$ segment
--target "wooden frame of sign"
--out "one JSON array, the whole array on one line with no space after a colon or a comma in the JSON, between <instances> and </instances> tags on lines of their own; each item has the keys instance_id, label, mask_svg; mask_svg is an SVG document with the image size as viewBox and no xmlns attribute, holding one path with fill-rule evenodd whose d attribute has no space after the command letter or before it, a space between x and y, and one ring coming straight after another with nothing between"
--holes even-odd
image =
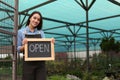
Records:
<instances>
[{"instance_id":1,"label":"wooden frame of sign","mask_svg":"<svg viewBox=\"0 0 120 80\"><path fill-rule=\"evenodd\" d=\"M25 45L25 58L24 56L26 62L27 61L42 61L45 60L43 61L50 60L54 60L55 59L54 52L54 43L52 43L52 38L27 38L28 43L26 44Z\"/></svg>"}]
</instances>

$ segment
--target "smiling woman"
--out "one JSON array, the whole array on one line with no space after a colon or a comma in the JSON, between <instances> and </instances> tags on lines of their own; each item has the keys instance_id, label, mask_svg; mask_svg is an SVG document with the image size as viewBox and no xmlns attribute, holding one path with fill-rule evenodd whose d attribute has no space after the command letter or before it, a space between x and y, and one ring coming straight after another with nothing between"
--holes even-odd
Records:
<instances>
[{"instance_id":1,"label":"smiling woman","mask_svg":"<svg viewBox=\"0 0 120 80\"><path fill-rule=\"evenodd\" d=\"M24 44L27 44L28 41L27 40L25 37L26 34L40 34L38 35L42 37L40 38L44 38L45 36L44 37L44 32L42 30L42 16L40 12L36 11L34 11L29 17L27 21L26 27L22 29L21 28L18 32L18 37L17 35L18 39L17 48L18 52L23 52L23 54L25 49ZM37 80L41 79L42 80L46 80L46 74L45 61L31 61L25 62L27 61L23 60L23 73L22 80ZM38 47L34 45L30 46L33 48L32 46L35 46L37 48L39 48ZM33 50L31 49L30 49L31 51ZM35 50L36 50L36 49L32 49Z\"/></svg>"}]
</instances>

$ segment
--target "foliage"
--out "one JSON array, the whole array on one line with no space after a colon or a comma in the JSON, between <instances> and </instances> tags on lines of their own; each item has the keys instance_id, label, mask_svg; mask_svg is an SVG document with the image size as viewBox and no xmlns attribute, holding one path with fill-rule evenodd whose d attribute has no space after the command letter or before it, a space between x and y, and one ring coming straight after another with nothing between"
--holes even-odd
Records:
<instances>
[{"instance_id":1,"label":"foliage","mask_svg":"<svg viewBox=\"0 0 120 80\"><path fill-rule=\"evenodd\" d=\"M80 78L82 78L83 74L82 75L82 70L78 68L74 69L72 69L66 72L66 74L68 74L76 76Z\"/></svg>"},{"instance_id":2,"label":"foliage","mask_svg":"<svg viewBox=\"0 0 120 80\"><path fill-rule=\"evenodd\" d=\"M88 73L87 71L83 73L83 80L91 80L90 73Z\"/></svg>"},{"instance_id":3,"label":"foliage","mask_svg":"<svg viewBox=\"0 0 120 80\"><path fill-rule=\"evenodd\" d=\"M6 61L2 62L1 61L0 66L1 68L5 68L12 67L12 62L8 61L4 62Z\"/></svg>"},{"instance_id":4,"label":"foliage","mask_svg":"<svg viewBox=\"0 0 120 80\"><path fill-rule=\"evenodd\" d=\"M8 56L3 59L5 60L12 60L12 58L9 54Z\"/></svg>"},{"instance_id":5,"label":"foliage","mask_svg":"<svg viewBox=\"0 0 120 80\"><path fill-rule=\"evenodd\" d=\"M23 68L22 70L23 66L23 63L22 62L24 61L20 60L19 61L17 64L18 64L17 67L17 73L20 77L22 74Z\"/></svg>"},{"instance_id":6,"label":"foliage","mask_svg":"<svg viewBox=\"0 0 120 80\"><path fill-rule=\"evenodd\" d=\"M94 54L92 59L91 62L92 66L90 67L95 70L100 70L106 68L107 67L106 63L107 65L106 58L107 58L106 54L102 54L96 55Z\"/></svg>"},{"instance_id":7,"label":"foliage","mask_svg":"<svg viewBox=\"0 0 120 80\"><path fill-rule=\"evenodd\" d=\"M100 42L100 46L101 50L105 52L108 51L112 50L116 52L120 51L120 44L117 40L116 42L115 39L113 37L109 38L105 37L104 39L103 37L101 44Z\"/></svg>"},{"instance_id":8,"label":"foliage","mask_svg":"<svg viewBox=\"0 0 120 80\"><path fill-rule=\"evenodd\" d=\"M94 76L94 74L91 78L91 80L98 80L100 78L98 76Z\"/></svg>"},{"instance_id":9,"label":"foliage","mask_svg":"<svg viewBox=\"0 0 120 80\"><path fill-rule=\"evenodd\" d=\"M65 64L62 60L61 62L55 61L50 61L46 63L47 67L46 65L47 69L48 75L58 74L62 74L65 70Z\"/></svg>"},{"instance_id":10,"label":"foliage","mask_svg":"<svg viewBox=\"0 0 120 80\"><path fill-rule=\"evenodd\" d=\"M5 74L10 75L12 74L12 68L10 67L7 68L3 67L1 68L0 69L0 74L4 74L5 76Z\"/></svg>"},{"instance_id":11,"label":"foliage","mask_svg":"<svg viewBox=\"0 0 120 80\"><path fill-rule=\"evenodd\" d=\"M70 61L66 62L62 61L57 62L59 61L50 61L46 63L47 67L47 71L49 76L56 74L62 75L60 74L64 75L69 74L74 75L78 77L82 77L82 71L80 67L81 65L82 60L78 59Z\"/></svg>"},{"instance_id":12,"label":"foliage","mask_svg":"<svg viewBox=\"0 0 120 80\"><path fill-rule=\"evenodd\" d=\"M0 66L2 68L8 68L12 67L12 59L10 55L4 58L1 58L0 61L1 59Z\"/></svg>"},{"instance_id":13,"label":"foliage","mask_svg":"<svg viewBox=\"0 0 120 80\"><path fill-rule=\"evenodd\" d=\"M61 61L57 62L59 61L53 61L47 62L47 68L49 68L48 72L49 70L50 72L48 73L51 73L51 75L48 76L50 77L56 74L58 74L59 76L62 75L71 74L69 75L74 75L82 79L83 80L102 80L105 75L105 71L106 73L108 69L107 68L108 64L107 66L107 60L106 62L107 55L105 54L99 53L101 54L96 55L98 54L94 54L92 58L90 60L90 68L89 72L87 72L86 67L86 60L82 61L84 60L78 59L72 60L67 62ZM112 67L111 67L110 71L112 72L116 72L118 71L120 66L119 62L120 60L119 55L118 58L115 56L114 56L112 61L111 62ZM53 72L55 74L52 74Z\"/></svg>"},{"instance_id":14,"label":"foliage","mask_svg":"<svg viewBox=\"0 0 120 80\"><path fill-rule=\"evenodd\" d=\"M65 60L57 61L47 61L46 64L48 75L48 80L67 80L65 76L66 75L68 74L76 76L83 80L102 80L102 79L105 75L106 70L107 72L107 64L108 66L106 59L107 59L107 55L105 54L99 53L101 54L94 54L92 58L90 58L90 69L88 73L86 68L87 66L86 60L83 60L79 58L78 60L78 58L74 59L71 59L71 61L63 61ZM118 56L113 56L111 62L111 67L110 71L115 73L117 77L118 76L119 76L120 73L118 73L118 70L120 70L119 68L120 66L120 57ZM20 61L19 63L18 61L17 71L18 75L20 75L21 77L22 73L22 61ZM6 71L4 71L6 67L10 67L9 66L3 67L3 65L0 71L1 74L6 73L10 73L12 69L10 69ZM9 65L13 65L11 64L9 63Z\"/></svg>"},{"instance_id":15,"label":"foliage","mask_svg":"<svg viewBox=\"0 0 120 80\"><path fill-rule=\"evenodd\" d=\"M83 64L83 60L82 60L78 58L76 58L76 59L69 62L68 63L66 70L66 74L74 75L80 78L82 78L82 66L81 65Z\"/></svg>"},{"instance_id":16,"label":"foliage","mask_svg":"<svg viewBox=\"0 0 120 80\"><path fill-rule=\"evenodd\" d=\"M69 80L67 78L61 75L55 75L48 77L48 79L46 80Z\"/></svg>"}]
</instances>

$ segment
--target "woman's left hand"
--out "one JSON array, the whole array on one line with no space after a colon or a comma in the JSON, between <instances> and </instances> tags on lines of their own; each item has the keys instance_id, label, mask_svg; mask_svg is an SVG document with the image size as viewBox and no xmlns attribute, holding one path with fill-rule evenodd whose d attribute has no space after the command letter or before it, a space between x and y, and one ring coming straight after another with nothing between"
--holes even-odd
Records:
<instances>
[{"instance_id":1,"label":"woman's left hand","mask_svg":"<svg viewBox=\"0 0 120 80\"><path fill-rule=\"evenodd\" d=\"M52 38L52 42L54 45L55 41L55 40L56 39Z\"/></svg>"}]
</instances>

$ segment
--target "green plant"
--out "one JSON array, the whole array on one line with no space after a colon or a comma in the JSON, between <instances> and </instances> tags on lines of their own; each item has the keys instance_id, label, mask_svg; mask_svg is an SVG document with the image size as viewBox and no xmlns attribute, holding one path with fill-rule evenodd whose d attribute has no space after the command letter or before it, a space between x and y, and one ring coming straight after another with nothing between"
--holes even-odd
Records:
<instances>
[{"instance_id":1,"label":"green plant","mask_svg":"<svg viewBox=\"0 0 120 80\"><path fill-rule=\"evenodd\" d=\"M91 80L91 78L90 73L86 72L83 73L83 78L81 79L86 80Z\"/></svg>"},{"instance_id":2,"label":"green plant","mask_svg":"<svg viewBox=\"0 0 120 80\"><path fill-rule=\"evenodd\" d=\"M94 74L91 78L91 80L98 80L98 76L94 76Z\"/></svg>"},{"instance_id":3,"label":"green plant","mask_svg":"<svg viewBox=\"0 0 120 80\"><path fill-rule=\"evenodd\" d=\"M118 41L114 41L116 40L112 37L108 38L110 37L106 37L104 38L103 38L100 44L100 47L102 51L107 52L113 50L111 51L119 52L120 50L120 43Z\"/></svg>"},{"instance_id":4,"label":"green plant","mask_svg":"<svg viewBox=\"0 0 120 80\"><path fill-rule=\"evenodd\" d=\"M60 75L52 75L54 76L49 76L47 80L69 80L65 77Z\"/></svg>"},{"instance_id":5,"label":"green plant","mask_svg":"<svg viewBox=\"0 0 120 80\"><path fill-rule=\"evenodd\" d=\"M80 78L82 78L83 75L81 70L77 68L78 69L74 69L67 71L67 75L68 74L76 76Z\"/></svg>"},{"instance_id":6,"label":"green plant","mask_svg":"<svg viewBox=\"0 0 120 80\"><path fill-rule=\"evenodd\" d=\"M65 70L65 63L61 61L62 62L54 61L50 61L46 63L48 75L59 74L63 74Z\"/></svg>"}]
</instances>

